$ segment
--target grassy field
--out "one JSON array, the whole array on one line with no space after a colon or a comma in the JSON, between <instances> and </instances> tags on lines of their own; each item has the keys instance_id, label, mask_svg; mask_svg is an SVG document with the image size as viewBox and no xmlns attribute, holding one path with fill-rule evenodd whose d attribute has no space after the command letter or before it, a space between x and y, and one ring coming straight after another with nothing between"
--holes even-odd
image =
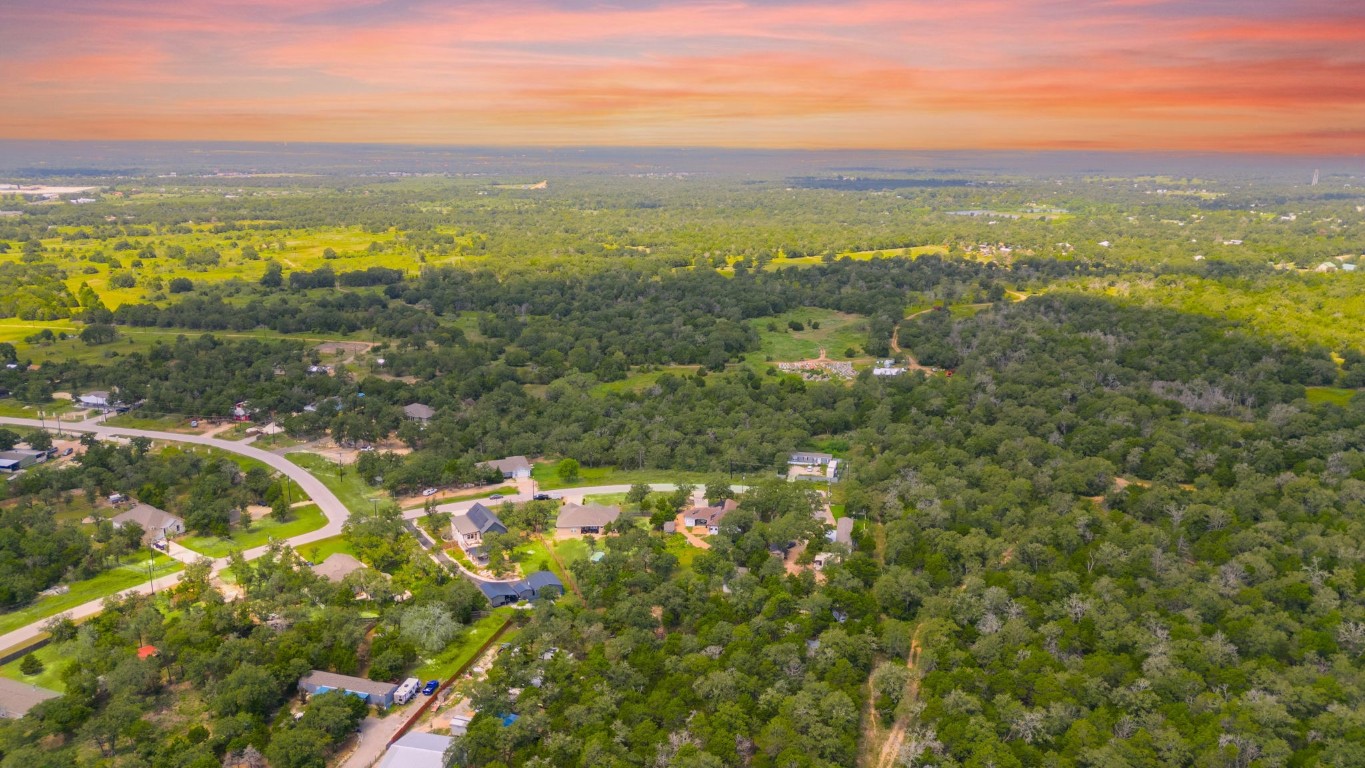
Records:
<instances>
[{"instance_id":1,"label":"grassy field","mask_svg":"<svg viewBox=\"0 0 1365 768\"><path fill-rule=\"evenodd\" d=\"M683 535L674 533L668 536L665 550L677 557L681 569L690 570L694 559L702 550L691 545Z\"/></svg>"},{"instance_id":2,"label":"grassy field","mask_svg":"<svg viewBox=\"0 0 1365 768\"><path fill-rule=\"evenodd\" d=\"M1328 387L1306 387L1306 398L1309 403L1332 403L1343 407L1347 406L1352 398L1357 395L1359 390Z\"/></svg>"},{"instance_id":3,"label":"grassy field","mask_svg":"<svg viewBox=\"0 0 1365 768\"><path fill-rule=\"evenodd\" d=\"M574 564L588 559L594 551L583 538L554 539L546 538L554 552L566 566L571 568Z\"/></svg>"},{"instance_id":4,"label":"grassy field","mask_svg":"<svg viewBox=\"0 0 1365 768\"><path fill-rule=\"evenodd\" d=\"M636 373L622 380L598 384L590 390L590 394L601 396L608 393L617 392L641 391L650 387L665 373L670 373L678 377L690 376L698 371L696 366L666 366L656 370Z\"/></svg>"},{"instance_id":5,"label":"grassy field","mask_svg":"<svg viewBox=\"0 0 1365 768\"><path fill-rule=\"evenodd\" d=\"M70 662L70 658L60 646L47 645L33 653L44 665L43 671L34 676L26 676L19 669L23 657L16 659L0 667L0 676L64 694L65 690L62 674L65 668Z\"/></svg>"},{"instance_id":6,"label":"grassy field","mask_svg":"<svg viewBox=\"0 0 1365 768\"><path fill-rule=\"evenodd\" d=\"M356 552L352 548L343 535L338 535L300 546L297 551L305 560L315 563L320 563L332 554L341 553L356 556Z\"/></svg>"},{"instance_id":7,"label":"grassy field","mask_svg":"<svg viewBox=\"0 0 1365 768\"><path fill-rule=\"evenodd\" d=\"M545 543L537 539L525 540L512 554L512 560L520 567L523 575L529 574L536 571L547 570L553 572L562 580L566 577L552 557Z\"/></svg>"},{"instance_id":8,"label":"grassy field","mask_svg":"<svg viewBox=\"0 0 1365 768\"><path fill-rule=\"evenodd\" d=\"M838 254L837 258L846 258L854 260L870 260L880 258L909 258L913 259L926 254L935 254L946 255L949 248L939 245L926 245L922 246L883 249L868 251L851 251ZM789 257L782 255L765 265L764 270L771 271L787 268L804 268L824 263L824 256L807 256Z\"/></svg>"},{"instance_id":9,"label":"grassy field","mask_svg":"<svg viewBox=\"0 0 1365 768\"><path fill-rule=\"evenodd\" d=\"M285 539L315 530L326 525L326 518L316 505L311 504L293 508L294 519L282 523L270 517L265 517L253 522L250 531L235 531L229 539L212 536L188 536L177 541L182 545L211 558L225 557L232 550L244 550L267 544L272 540Z\"/></svg>"},{"instance_id":10,"label":"grassy field","mask_svg":"<svg viewBox=\"0 0 1365 768\"><path fill-rule=\"evenodd\" d=\"M433 658L427 659L410 674L424 681L434 679L445 681L473 658L483 644L487 641L515 616L516 609L508 607L494 609L488 617L476 621L457 642L452 644ZM503 639L508 641L513 635L509 632Z\"/></svg>"},{"instance_id":11,"label":"grassy field","mask_svg":"<svg viewBox=\"0 0 1365 768\"><path fill-rule=\"evenodd\" d=\"M373 509L372 499L378 498L382 504L390 500L389 495L384 490L371 487L361 479L353 468L343 468L342 476L338 477L338 468L336 463L317 454L305 452L295 452L286 455L290 461L307 470L322 482L354 513Z\"/></svg>"},{"instance_id":12,"label":"grassy field","mask_svg":"<svg viewBox=\"0 0 1365 768\"><path fill-rule=\"evenodd\" d=\"M762 363L768 360L789 362L817 358L823 347L829 358L837 360L847 359L846 350L853 348L859 357L863 354L862 347L866 340L866 333L863 327L865 320L860 316L815 308L801 308L770 317L750 320L760 337L760 350L747 356L749 363ZM791 330L788 325L792 320L804 325L804 330L798 331ZM812 321L819 324L819 329L812 327Z\"/></svg>"},{"instance_id":13,"label":"grassy field","mask_svg":"<svg viewBox=\"0 0 1365 768\"><path fill-rule=\"evenodd\" d=\"M947 255L949 251L948 247L940 245L926 245L920 246L863 251L851 251L838 254L839 258L849 258L855 260L871 260L877 258L909 258L913 259L927 254Z\"/></svg>"},{"instance_id":14,"label":"grassy field","mask_svg":"<svg viewBox=\"0 0 1365 768\"><path fill-rule=\"evenodd\" d=\"M146 553L140 553L127 559L121 564L90 579L70 584L70 591L65 594L41 598L21 609L0 615L0 634L6 633L40 620L53 616L92 600L99 599L146 582L149 578L158 578L177 572L183 567L181 563L164 555L155 554L149 577L148 559Z\"/></svg>"},{"instance_id":15,"label":"grassy field","mask_svg":"<svg viewBox=\"0 0 1365 768\"><path fill-rule=\"evenodd\" d=\"M710 475L703 473L668 470L620 470L613 467L585 467L580 469L579 478L571 482L562 481L556 473L556 464L536 464L533 468L533 477L541 490L546 491L588 486L643 483L667 483L690 482L696 484L704 484Z\"/></svg>"}]
</instances>

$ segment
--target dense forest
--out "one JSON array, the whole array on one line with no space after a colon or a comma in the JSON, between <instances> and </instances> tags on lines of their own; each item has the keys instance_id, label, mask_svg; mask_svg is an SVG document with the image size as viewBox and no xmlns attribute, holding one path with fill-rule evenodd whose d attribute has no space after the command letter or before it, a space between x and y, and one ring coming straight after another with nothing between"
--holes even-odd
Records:
<instances>
[{"instance_id":1,"label":"dense forest","mask_svg":"<svg viewBox=\"0 0 1365 768\"><path fill-rule=\"evenodd\" d=\"M517 614L506 646L471 693L478 715L447 757L456 766L656 766L784 768L872 765L886 732L901 728L898 766L1365 767L1365 333L1360 271L1365 221L1354 192L1275 183L1087 177L982 180L966 174L871 174L770 180L569 176L535 192L472 178L331 178L310 188L297 179L181 180L149 195L147 180L111 180L89 205L24 203L0 225L0 314L10 318L0 374L6 414L71 407L58 397L106 389L152 427L232 417L279 425L289 446L325 439L357 451L353 514L336 543L369 567L333 584L280 543L252 562L231 555L229 600L199 562L166 594L120 598L83 624L50 621L65 693L0 726L0 766L320 767L333 762L366 711L341 695L296 700L298 676L313 668L399 681L487 615L482 593L425 552L388 498L497 478L478 462L518 455L594 470L709 478L707 494L738 497L704 550L660 529L686 498L635 509L563 569L574 589ZM0 610L30 606L38 591L95 577L138 547L134 536L56 512L119 491L182 515L194 534L225 536L249 504L289 514L285 486L265 469L136 439L123 446L87 438L71 462L28 469L0 489ZM838 482L813 487L778 479L795 449L830 451L844 466ZM505 506L510 533L489 536L497 564L545 529L550 508ZM851 547L832 542L819 516L825 509L854 521ZM822 354L849 375L809 376L789 364ZM429 504L420 523L437 540L449 523Z\"/></svg>"}]
</instances>

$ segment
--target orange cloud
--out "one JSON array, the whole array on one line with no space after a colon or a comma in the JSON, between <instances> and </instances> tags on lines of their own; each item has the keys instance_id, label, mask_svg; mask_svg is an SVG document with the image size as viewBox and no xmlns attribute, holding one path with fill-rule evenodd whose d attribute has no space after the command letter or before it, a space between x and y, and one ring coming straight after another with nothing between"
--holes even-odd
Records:
<instances>
[{"instance_id":1,"label":"orange cloud","mask_svg":"<svg viewBox=\"0 0 1365 768\"><path fill-rule=\"evenodd\" d=\"M1077 147L1356 152L1365 123L1365 9L1347 10L1316 0L1247 2L1233 16L1146 0L1027 0L790 2L728 0L666 1L646 7L554 3L501 4L413 0L248 0L232 5L214 0L15 0L0 33L0 76L7 85L0 137L308 140L479 143L710 145L923 148Z\"/></svg>"}]
</instances>

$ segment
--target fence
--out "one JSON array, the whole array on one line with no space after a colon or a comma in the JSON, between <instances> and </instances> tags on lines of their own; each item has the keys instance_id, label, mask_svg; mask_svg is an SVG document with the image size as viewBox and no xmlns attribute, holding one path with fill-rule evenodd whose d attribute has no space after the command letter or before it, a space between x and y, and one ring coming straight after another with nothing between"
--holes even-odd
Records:
<instances>
[{"instance_id":1,"label":"fence","mask_svg":"<svg viewBox=\"0 0 1365 768\"><path fill-rule=\"evenodd\" d=\"M513 621L511 616L502 625L471 657L468 661L438 687L437 691L425 699L400 727L390 739L387 744L391 745L408 732L411 728L437 701L441 693L449 688L473 666L505 633Z\"/></svg>"}]
</instances>

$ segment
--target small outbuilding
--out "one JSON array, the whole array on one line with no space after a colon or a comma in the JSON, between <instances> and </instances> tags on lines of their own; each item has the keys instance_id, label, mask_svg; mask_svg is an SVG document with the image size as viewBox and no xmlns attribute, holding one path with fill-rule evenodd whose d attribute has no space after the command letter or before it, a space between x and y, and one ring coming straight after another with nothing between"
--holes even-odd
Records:
<instances>
[{"instance_id":1,"label":"small outbuilding","mask_svg":"<svg viewBox=\"0 0 1365 768\"><path fill-rule=\"evenodd\" d=\"M445 764L444 757L453 737L418 731L411 731L392 743L388 748L378 768L444 768Z\"/></svg>"},{"instance_id":2,"label":"small outbuilding","mask_svg":"<svg viewBox=\"0 0 1365 768\"><path fill-rule=\"evenodd\" d=\"M403 408L404 413L407 418L424 424L431 420L435 414L435 410L427 405L419 403L412 403Z\"/></svg>"}]
</instances>

